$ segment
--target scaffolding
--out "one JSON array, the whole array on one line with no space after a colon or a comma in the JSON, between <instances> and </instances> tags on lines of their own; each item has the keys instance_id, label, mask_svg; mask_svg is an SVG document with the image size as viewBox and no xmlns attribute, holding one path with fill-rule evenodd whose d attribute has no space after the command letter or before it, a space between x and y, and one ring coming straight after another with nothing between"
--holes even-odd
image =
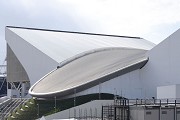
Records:
<instances>
[{"instance_id":1,"label":"scaffolding","mask_svg":"<svg viewBox=\"0 0 180 120\"><path fill-rule=\"evenodd\" d=\"M102 106L102 120L130 120L129 117L129 100L127 99L115 99L114 101L114 105L112 105Z\"/></svg>"}]
</instances>

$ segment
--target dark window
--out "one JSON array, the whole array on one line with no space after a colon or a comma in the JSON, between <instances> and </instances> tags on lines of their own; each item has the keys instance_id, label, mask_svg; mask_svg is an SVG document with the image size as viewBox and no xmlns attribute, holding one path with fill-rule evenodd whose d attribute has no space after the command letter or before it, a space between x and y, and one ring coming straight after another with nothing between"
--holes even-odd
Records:
<instances>
[{"instance_id":1,"label":"dark window","mask_svg":"<svg viewBox=\"0 0 180 120\"><path fill-rule=\"evenodd\" d=\"M146 114L147 115L151 115L151 111L147 111Z\"/></svg>"},{"instance_id":2,"label":"dark window","mask_svg":"<svg viewBox=\"0 0 180 120\"><path fill-rule=\"evenodd\" d=\"M180 114L180 111L175 112L178 114Z\"/></svg>"},{"instance_id":3,"label":"dark window","mask_svg":"<svg viewBox=\"0 0 180 120\"><path fill-rule=\"evenodd\" d=\"M162 114L167 114L167 111L162 111Z\"/></svg>"}]
</instances>

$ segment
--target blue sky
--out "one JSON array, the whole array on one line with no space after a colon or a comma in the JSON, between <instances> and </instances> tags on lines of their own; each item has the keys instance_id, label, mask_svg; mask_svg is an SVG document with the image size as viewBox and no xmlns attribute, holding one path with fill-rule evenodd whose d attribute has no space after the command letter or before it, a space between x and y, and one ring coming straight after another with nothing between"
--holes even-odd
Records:
<instances>
[{"instance_id":1,"label":"blue sky","mask_svg":"<svg viewBox=\"0 0 180 120\"><path fill-rule=\"evenodd\" d=\"M157 44L163 40L178 29L180 28L180 13L179 15L180 7L180 0L1 0L0 3L0 64L2 64L6 54L5 30L5 26L9 25L16 26L30 27L52 29L74 31L86 32L99 33L120 35L135 36L141 37L146 39Z\"/></svg>"}]
</instances>

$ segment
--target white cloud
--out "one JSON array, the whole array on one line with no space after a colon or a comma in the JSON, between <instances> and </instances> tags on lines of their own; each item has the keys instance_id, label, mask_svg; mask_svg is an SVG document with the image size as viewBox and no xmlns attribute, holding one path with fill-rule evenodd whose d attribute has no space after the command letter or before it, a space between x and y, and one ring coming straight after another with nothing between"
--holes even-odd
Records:
<instances>
[{"instance_id":1,"label":"white cloud","mask_svg":"<svg viewBox=\"0 0 180 120\"><path fill-rule=\"evenodd\" d=\"M155 34L153 31L156 31L157 26L161 27L166 26L172 24L179 24L180 20L180 14L177 12L180 11L180 0L21 0L17 1L11 0L7 2L7 0L1 0L0 5L1 22L0 24L4 23L4 26L8 24L18 26L47 28L54 29L67 30L87 32L91 32L111 34L125 35L134 36L146 37L150 40L157 43L164 38L165 34L159 33L160 35ZM156 36L151 38L146 36Z\"/></svg>"},{"instance_id":2,"label":"white cloud","mask_svg":"<svg viewBox=\"0 0 180 120\"><path fill-rule=\"evenodd\" d=\"M178 14L178 11L180 11L180 1L178 0L88 0L90 1L84 0L78 0L74 1L70 0L67 0L62 2L66 3L74 8L73 9L72 13L73 12L72 16L77 19L77 23L81 24L81 21L86 21L90 26L94 28L94 31L110 33L111 34L129 35L132 36L139 36L143 37L143 35L147 35L149 33L149 36L154 35L154 33L150 34L150 33L155 26L161 26L161 28L163 23L165 27L166 25L167 24L174 24L179 22L180 20L180 14ZM151 40L157 43L161 41L157 39L158 40Z\"/></svg>"},{"instance_id":3,"label":"white cloud","mask_svg":"<svg viewBox=\"0 0 180 120\"><path fill-rule=\"evenodd\" d=\"M134 36L139 36L149 40L153 42L158 43L164 39L169 35L180 27L180 14L178 13L180 10L180 0L17 0L19 1L11 0L0 0L0 20L1 18L0 27L0 45L2 46L0 52L0 62L5 55L5 50L4 31L4 27L7 25L44 28L51 29L67 30L76 31L89 32L111 34L123 35Z\"/></svg>"},{"instance_id":4,"label":"white cloud","mask_svg":"<svg viewBox=\"0 0 180 120\"><path fill-rule=\"evenodd\" d=\"M88 32L93 32L111 34L115 34L133 36L137 36L150 38L151 41L158 43L163 39L164 34L157 33L161 35L155 35L154 30L158 26L162 27L170 24L174 24L179 23L180 19L180 14L177 12L180 11L180 0L52 0L19 0L19 2L12 2L14 6L19 10L22 10L25 19L23 24L29 26L41 27L48 28L59 29L74 30ZM157 36L152 38L148 36Z\"/></svg>"}]
</instances>

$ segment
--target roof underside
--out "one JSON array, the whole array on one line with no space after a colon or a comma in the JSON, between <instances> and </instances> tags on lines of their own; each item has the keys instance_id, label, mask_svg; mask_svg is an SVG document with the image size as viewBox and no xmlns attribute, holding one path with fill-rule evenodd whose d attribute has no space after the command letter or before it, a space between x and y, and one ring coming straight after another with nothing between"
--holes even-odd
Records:
<instances>
[{"instance_id":1,"label":"roof underside","mask_svg":"<svg viewBox=\"0 0 180 120\"><path fill-rule=\"evenodd\" d=\"M49 74L44 77L31 87L30 91L29 91L32 96L43 97L50 97L55 95L58 96L64 96L69 95L74 93L74 88L78 92L87 89L96 85L100 83L104 82L121 75L140 68L147 62L148 58L145 56L146 50L135 49L129 48L108 48L106 49L99 49L95 51L91 51L81 55L79 57L75 57L66 63L63 63L63 65Z\"/></svg>"},{"instance_id":2,"label":"roof underside","mask_svg":"<svg viewBox=\"0 0 180 120\"><path fill-rule=\"evenodd\" d=\"M61 62L76 55L84 52L87 51L100 48L111 47L122 47L135 48L140 49L149 50L155 46L154 44L141 38L135 37L127 37L108 35L100 35L96 34L80 33L71 32L55 31L45 30L33 29L25 28L7 27L7 28L19 36L39 50L57 62Z\"/></svg>"}]
</instances>

